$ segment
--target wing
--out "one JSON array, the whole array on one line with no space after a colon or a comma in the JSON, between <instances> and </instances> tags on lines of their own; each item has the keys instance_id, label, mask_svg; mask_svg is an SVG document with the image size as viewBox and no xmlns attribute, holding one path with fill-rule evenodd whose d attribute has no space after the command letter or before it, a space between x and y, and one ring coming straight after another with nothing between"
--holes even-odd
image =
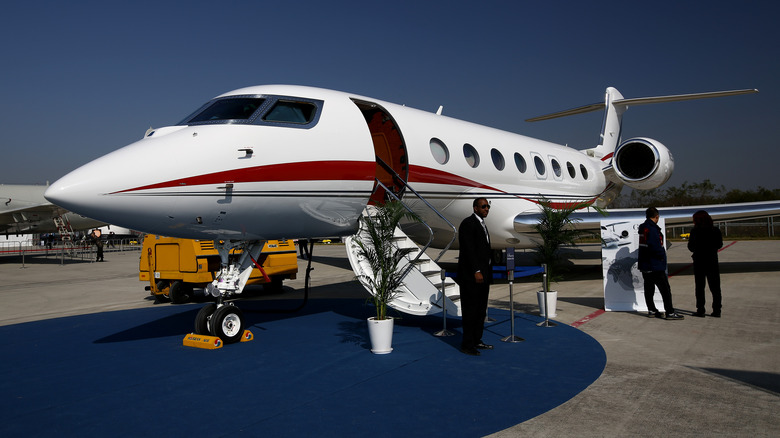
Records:
<instances>
[{"instance_id":1,"label":"wing","mask_svg":"<svg viewBox=\"0 0 780 438\"><path fill-rule=\"evenodd\" d=\"M661 216L665 221L666 225L683 225L692 224L692 215L697 211L706 210L715 222L753 219L780 215L780 201L768 201L764 202L723 204L676 207L658 207ZM574 212L571 217L576 221L578 229L591 229L598 230L602 220L643 220L645 216L645 209L621 209L605 210L606 216L592 209ZM515 216L514 223L515 231L523 233L534 232L533 227L539 220L540 214L524 214Z\"/></svg>"},{"instance_id":2,"label":"wing","mask_svg":"<svg viewBox=\"0 0 780 438\"><path fill-rule=\"evenodd\" d=\"M57 228L53 222L53 218L64 214L65 210L50 203L44 204L21 206L13 208L5 208L0 211L0 232L6 233L6 232L22 234L27 233L56 232Z\"/></svg>"}]
</instances>

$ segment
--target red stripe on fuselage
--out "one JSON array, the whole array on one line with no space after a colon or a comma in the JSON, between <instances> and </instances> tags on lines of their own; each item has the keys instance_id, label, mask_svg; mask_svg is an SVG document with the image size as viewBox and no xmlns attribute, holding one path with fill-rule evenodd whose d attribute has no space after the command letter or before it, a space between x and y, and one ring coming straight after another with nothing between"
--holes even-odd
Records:
<instances>
[{"instance_id":1,"label":"red stripe on fuselage","mask_svg":"<svg viewBox=\"0 0 780 438\"><path fill-rule=\"evenodd\" d=\"M409 183L423 183L449 185L458 185L477 188L487 189L499 192L503 192L493 187L488 186L466 178L450 173L426 167L412 165L410 168Z\"/></svg>"},{"instance_id":2,"label":"red stripe on fuselage","mask_svg":"<svg viewBox=\"0 0 780 438\"><path fill-rule=\"evenodd\" d=\"M375 178L376 163L372 162L350 161L316 161L314 162L301 162L277 164L229 170L179 179L118 191L113 193L124 193L144 190L212 184L259 182L301 181L334 180L349 180L370 181Z\"/></svg>"}]
</instances>

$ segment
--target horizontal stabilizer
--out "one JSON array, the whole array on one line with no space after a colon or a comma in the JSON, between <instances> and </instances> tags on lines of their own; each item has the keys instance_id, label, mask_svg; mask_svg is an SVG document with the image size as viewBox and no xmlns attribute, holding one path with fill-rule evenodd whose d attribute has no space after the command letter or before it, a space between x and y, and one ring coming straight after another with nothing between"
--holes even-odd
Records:
<instances>
[{"instance_id":1,"label":"horizontal stabilizer","mask_svg":"<svg viewBox=\"0 0 780 438\"><path fill-rule=\"evenodd\" d=\"M675 95L649 97L625 99L617 99L612 101L612 105L626 107L633 105L640 105L656 103L670 102L708 98L731 96L744 94L757 93L758 89L744 89L742 90L736 90ZM528 119L525 120L528 122L535 122L600 110L605 108L606 103L600 102L550 114Z\"/></svg>"}]
</instances>

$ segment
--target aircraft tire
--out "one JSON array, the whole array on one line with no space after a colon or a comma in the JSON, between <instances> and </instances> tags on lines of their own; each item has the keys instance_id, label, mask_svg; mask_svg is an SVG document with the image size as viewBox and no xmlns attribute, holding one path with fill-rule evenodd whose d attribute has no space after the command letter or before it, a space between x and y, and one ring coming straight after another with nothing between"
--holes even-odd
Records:
<instances>
[{"instance_id":1,"label":"aircraft tire","mask_svg":"<svg viewBox=\"0 0 780 438\"><path fill-rule=\"evenodd\" d=\"M229 304L218 308L211 317L210 322L210 328L212 336L217 336L226 344L232 344L240 341L244 330L244 323L242 311L237 307Z\"/></svg>"},{"instance_id":2,"label":"aircraft tire","mask_svg":"<svg viewBox=\"0 0 780 438\"><path fill-rule=\"evenodd\" d=\"M186 284L180 280L176 280L171 283L168 293L172 303L177 304L181 304L189 302L192 298L192 289L191 285Z\"/></svg>"},{"instance_id":3,"label":"aircraft tire","mask_svg":"<svg viewBox=\"0 0 780 438\"><path fill-rule=\"evenodd\" d=\"M281 293L283 290L283 277L273 276L275 277L271 277L271 282L263 284L263 291L270 293Z\"/></svg>"},{"instance_id":4,"label":"aircraft tire","mask_svg":"<svg viewBox=\"0 0 780 438\"><path fill-rule=\"evenodd\" d=\"M214 313L216 309L216 304L211 303L204 306L198 313L195 320L195 333L201 335L210 335L209 319Z\"/></svg>"}]
</instances>

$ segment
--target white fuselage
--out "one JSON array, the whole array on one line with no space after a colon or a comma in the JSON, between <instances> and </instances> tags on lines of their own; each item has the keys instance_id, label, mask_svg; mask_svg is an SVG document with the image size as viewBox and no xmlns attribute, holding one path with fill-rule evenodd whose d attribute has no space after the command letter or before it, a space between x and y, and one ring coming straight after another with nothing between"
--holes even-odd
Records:
<instances>
[{"instance_id":1,"label":"white fuselage","mask_svg":"<svg viewBox=\"0 0 780 438\"><path fill-rule=\"evenodd\" d=\"M120 226L166 236L203 239L248 240L342 236L356 232L357 220L372 195L378 170L376 144L387 145L387 157L396 161L392 166L411 186L455 225L472 212L472 200L478 196L488 198L493 206L487 221L494 247L531 245L527 237L515 229L513 221L518 214L538 211L537 201L542 197L558 202L597 202L611 184L604 175L602 161L577 150L535 139L365 97L315 88L282 85L250 87L219 96L276 96L281 100L308 99L317 105L316 121L305 126L281 123L252 124L248 123L185 124L157 129L151 135L82 166L55 182L46 192L46 198L66 209ZM406 190L403 197L428 220L433 216ZM473 148L479 159L464 156L465 151ZM371 125L369 119L377 108L382 110ZM435 230L446 230L444 225L431 222ZM437 236L437 244L450 239ZM401 141L389 139L398 133Z\"/></svg>"}]
</instances>

